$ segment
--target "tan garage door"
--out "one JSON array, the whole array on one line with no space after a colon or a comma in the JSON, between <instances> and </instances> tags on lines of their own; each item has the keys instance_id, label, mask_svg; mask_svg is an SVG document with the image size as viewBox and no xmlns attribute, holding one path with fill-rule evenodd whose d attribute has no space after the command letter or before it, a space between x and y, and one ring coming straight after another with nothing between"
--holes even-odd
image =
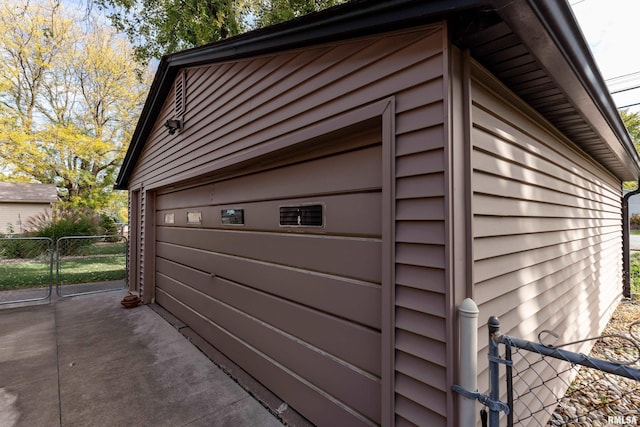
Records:
<instances>
[{"instance_id":1,"label":"tan garage door","mask_svg":"<svg viewBox=\"0 0 640 427\"><path fill-rule=\"evenodd\" d=\"M236 170L233 177L181 190L164 190L157 193L156 300L315 424L353 426L380 424L381 380L381 144L367 142L352 150L293 161L279 167L243 175Z\"/></svg>"}]
</instances>

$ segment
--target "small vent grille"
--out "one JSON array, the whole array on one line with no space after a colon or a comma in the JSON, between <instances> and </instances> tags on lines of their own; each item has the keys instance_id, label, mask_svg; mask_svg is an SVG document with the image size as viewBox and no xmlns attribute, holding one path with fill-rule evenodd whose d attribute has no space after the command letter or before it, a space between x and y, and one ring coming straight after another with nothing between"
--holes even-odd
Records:
<instances>
[{"instance_id":1,"label":"small vent grille","mask_svg":"<svg viewBox=\"0 0 640 427\"><path fill-rule=\"evenodd\" d=\"M186 105L186 71L182 71L178 76L175 83L175 118L179 119L185 113Z\"/></svg>"},{"instance_id":2,"label":"small vent grille","mask_svg":"<svg viewBox=\"0 0 640 427\"><path fill-rule=\"evenodd\" d=\"M318 204L316 205L292 206L280 207L280 226L323 226L323 205Z\"/></svg>"}]
</instances>

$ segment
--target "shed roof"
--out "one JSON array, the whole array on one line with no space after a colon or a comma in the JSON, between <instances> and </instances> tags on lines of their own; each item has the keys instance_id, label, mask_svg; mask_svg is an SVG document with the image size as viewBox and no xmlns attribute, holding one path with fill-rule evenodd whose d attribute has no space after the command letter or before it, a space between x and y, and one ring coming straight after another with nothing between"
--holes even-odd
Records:
<instances>
[{"instance_id":1,"label":"shed roof","mask_svg":"<svg viewBox=\"0 0 640 427\"><path fill-rule=\"evenodd\" d=\"M58 201L56 186L52 184L20 183L0 182L0 203L52 203Z\"/></svg>"},{"instance_id":2,"label":"shed roof","mask_svg":"<svg viewBox=\"0 0 640 427\"><path fill-rule=\"evenodd\" d=\"M471 56L502 80L504 84L527 102L575 143L622 180L636 180L640 174L640 159L568 4L564 1L552 0L396 0L392 2L377 0L355 0L290 21L163 57L160 63L116 183L116 189L127 189L129 178L179 69L186 67L239 59L422 25L444 19L448 20L453 43L464 49L469 49Z\"/></svg>"}]
</instances>

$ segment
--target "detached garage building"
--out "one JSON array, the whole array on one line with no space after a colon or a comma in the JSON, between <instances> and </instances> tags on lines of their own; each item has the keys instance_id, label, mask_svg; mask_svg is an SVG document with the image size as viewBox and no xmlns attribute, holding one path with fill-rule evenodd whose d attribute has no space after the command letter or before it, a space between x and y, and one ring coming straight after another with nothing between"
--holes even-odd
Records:
<instances>
[{"instance_id":1,"label":"detached garage building","mask_svg":"<svg viewBox=\"0 0 640 427\"><path fill-rule=\"evenodd\" d=\"M640 176L639 160L567 4L556 1L355 1L303 18L163 58L116 184L131 191L131 281L147 302L156 302L170 311L309 420L317 425L455 425L457 409L451 385L457 382L457 306L468 296L480 305L480 320L501 315L503 332L530 339L540 329L556 329L564 342L599 333L620 297L622 286L621 182ZM486 349L480 349L479 365L486 369ZM486 325L481 326L480 342L486 346ZM485 371L479 381L486 390Z\"/></svg>"}]
</instances>

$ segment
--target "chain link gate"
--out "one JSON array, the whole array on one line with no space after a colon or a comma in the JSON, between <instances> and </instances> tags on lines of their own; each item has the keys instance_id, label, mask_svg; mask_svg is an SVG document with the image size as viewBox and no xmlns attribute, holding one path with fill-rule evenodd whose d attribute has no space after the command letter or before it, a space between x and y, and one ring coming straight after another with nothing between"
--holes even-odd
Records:
<instances>
[{"instance_id":1,"label":"chain link gate","mask_svg":"<svg viewBox=\"0 0 640 427\"><path fill-rule=\"evenodd\" d=\"M0 305L14 304L28 302L32 302L51 299L53 276L53 249L54 245L52 239L41 237L2 237L0 241Z\"/></svg>"},{"instance_id":2,"label":"chain link gate","mask_svg":"<svg viewBox=\"0 0 640 427\"><path fill-rule=\"evenodd\" d=\"M57 295L61 297L68 297L91 293L119 290L128 288L128 246L126 237L119 235L103 235L101 236L71 236L59 238L56 244L56 269L55 278Z\"/></svg>"}]
</instances>

